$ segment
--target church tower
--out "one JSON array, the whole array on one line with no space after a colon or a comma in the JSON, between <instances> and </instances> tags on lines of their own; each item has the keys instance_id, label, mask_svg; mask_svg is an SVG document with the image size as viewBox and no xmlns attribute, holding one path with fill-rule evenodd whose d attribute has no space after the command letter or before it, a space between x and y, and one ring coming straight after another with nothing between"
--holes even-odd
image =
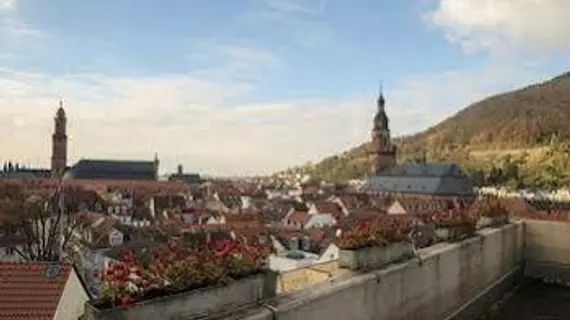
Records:
<instances>
[{"instance_id":1,"label":"church tower","mask_svg":"<svg viewBox=\"0 0 570 320\"><path fill-rule=\"evenodd\" d=\"M59 103L59 107L56 113L55 121L55 125L54 132L52 136L52 146L51 169L51 174L52 178L61 178L65 172L67 165L67 138L66 127L67 121L65 111L63 108L63 103L61 100Z\"/></svg>"},{"instance_id":2,"label":"church tower","mask_svg":"<svg viewBox=\"0 0 570 320\"><path fill-rule=\"evenodd\" d=\"M369 175L372 176L378 175L387 169L393 167L396 163L396 147L392 144L389 126L389 120L386 114L385 107L385 100L383 95L382 88L380 88L379 97L377 101L377 112L373 119L373 127L371 133L372 140L370 146L369 152L370 158L370 164Z\"/></svg>"}]
</instances>

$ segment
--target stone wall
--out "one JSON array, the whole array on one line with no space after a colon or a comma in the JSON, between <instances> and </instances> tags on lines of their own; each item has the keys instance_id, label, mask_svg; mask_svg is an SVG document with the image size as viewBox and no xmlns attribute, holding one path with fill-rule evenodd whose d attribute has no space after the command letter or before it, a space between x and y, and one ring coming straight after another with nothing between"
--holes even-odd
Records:
<instances>
[{"instance_id":1,"label":"stone wall","mask_svg":"<svg viewBox=\"0 0 570 320\"><path fill-rule=\"evenodd\" d=\"M524 255L525 261L524 272L525 276L535 278L542 279L548 282L566 283L570 283L570 224L561 222L528 220L525 223L524 233L525 245Z\"/></svg>"},{"instance_id":2,"label":"stone wall","mask_svg":"<svg viewBox=\"0 0 570 320\"><path fill-rule=\"evenodd\" d=\"M352 274L330 280L296 293L285 294L257 309L249 310L245 317L240 315L240 319L276 320L311 319L317 320L366 319L388 320L413 319L423 320L460 319L469 319L477 312L483 309L482 305L496 289L511 282L520 271L523 252L523 222L517 222L498 229L484 229L475 237L456 244L441 244L420 250L420 258L371 272L358 274Z\"/></svg>"}]
</instances>

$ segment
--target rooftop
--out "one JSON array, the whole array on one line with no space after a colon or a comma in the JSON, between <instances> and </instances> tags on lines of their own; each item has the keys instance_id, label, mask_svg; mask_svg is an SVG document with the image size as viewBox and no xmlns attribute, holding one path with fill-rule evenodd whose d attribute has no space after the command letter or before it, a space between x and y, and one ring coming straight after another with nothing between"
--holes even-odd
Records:
<instances>
[{"instance_id":1,"label":"rooftop","mask_svg":"<svg viewBox=\"0 0 570 320\"><path fill-rule=\"evenodd\" d=\"M22 319L49 320L53 319L55 313L66 283L73 268L70 264L53 265L49 263L35 262L29 262L27 263L0 263L0 319L5 320L18 320Z\"/></svg>"}]
</instances>

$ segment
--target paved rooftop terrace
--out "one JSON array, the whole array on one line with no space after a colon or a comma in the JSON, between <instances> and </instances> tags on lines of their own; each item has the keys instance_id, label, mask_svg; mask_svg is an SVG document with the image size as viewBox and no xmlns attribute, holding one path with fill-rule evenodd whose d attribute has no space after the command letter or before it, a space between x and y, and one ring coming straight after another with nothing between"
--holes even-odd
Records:
<instances>
[{"instance_id":1,"label":"paved rooftop terrace","mask_svg":"<svg viewBox=\"0 0 570 320\"><path fill-rule=\"evenodd\" d=\"M482 317L485 320L566 320L570 319L570 289L552 284L547 284L539 282L530 282L522 286L511 296L501 303L497 310L493 310L493 316Z\"/></svg>"}]
</instances>

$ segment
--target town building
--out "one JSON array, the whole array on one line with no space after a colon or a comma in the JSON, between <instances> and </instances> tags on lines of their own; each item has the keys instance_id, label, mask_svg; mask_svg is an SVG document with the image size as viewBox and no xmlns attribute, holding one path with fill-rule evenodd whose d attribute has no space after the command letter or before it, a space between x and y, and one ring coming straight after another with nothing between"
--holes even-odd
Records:
<instances>
[{"instance_id":1,"label":"town building","mask_svg":"<svg viewBox=\"0 0 570 320\"><path fill-rule=\"evenodd\" d=\"M386 113L384 96L381 90L377 103L378 109L373 121L372 138L369 150L370 160L369 176L364 190L369 193L388 193L453 197L470 197L474 195L473 186L469 177L458 164L448 163L427 163L424 158L422 162L410 164L397 164L397 147L392 144L389 123L389 119Z\"/></svg>"},{"instance_id":2,"label":"town building","mask_svg":"<svg viewBox=\"0 0 570 320\"><path fill-rule=\"evenodd\" d=\"M0 286L0 319L46 319L61 320L78 319L83 313L84 304L91 299L85 286L72 264L65 263L61 264L45 262L23 262L21 263L0 263L0 278L2 282Z\"/></svg>"},{"instance_id":3,"label":"town building","mask_svg":"<svg viewBox=\"0 0 570 320\"><path fill-rule=\"evenodd\" d=\"M159 162L156 157L155 161L105 160L82 159L69 169L64 176L65 178L72 179L105 180L157 180L158 176L158 168Z\"/></svg>"},{"instance_id":4,"label":"town building","mask_svg":"<svg viewBox=\"0 0 570 320\"><path fill-rule=\"evenodd\" d=\"M171 174L168 178L169 181L181 181L188 185L198 185L202 183L204 181L200 175L196 173L184 173L184 171L183 167L180 163L177 168L177 172L173 174Z\"/></svg>"}]
</instances>

